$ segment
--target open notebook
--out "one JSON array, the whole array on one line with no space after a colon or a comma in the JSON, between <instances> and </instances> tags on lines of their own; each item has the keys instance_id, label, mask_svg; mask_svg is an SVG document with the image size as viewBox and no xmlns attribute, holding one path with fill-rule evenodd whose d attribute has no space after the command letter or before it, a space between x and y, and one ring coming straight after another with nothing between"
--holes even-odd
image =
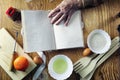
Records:
<instances>
[{"instance_id":1,"label":"open notebook","mask_svg":"<svg viewBox=\"0 0 120 80\"><path fill-rule=\"evenodd\" d=\"M62 23L58 25L52 25L50 22L49 18L47 16L49 12L50 11L38 10L33 10L35 11L29 10L24 10L22 11L21 12L22 16L22 20L23 34L24 32L23 37L23 45L25 52L43 51L49 50L64 49L80 47L84 47L83 33L82 29L83 25L82 27L81 15L80 11L75 12L72 17L70 21L68 26L67 27Z\"/></svg>"}]
</instances>

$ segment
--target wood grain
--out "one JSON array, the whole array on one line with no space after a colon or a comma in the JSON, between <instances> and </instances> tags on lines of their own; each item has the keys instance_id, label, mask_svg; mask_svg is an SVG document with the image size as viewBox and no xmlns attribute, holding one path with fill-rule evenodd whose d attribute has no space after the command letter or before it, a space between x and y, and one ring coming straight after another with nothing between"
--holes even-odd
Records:
<instances>
[{"instance_id":1,"label":"wood grain","mask_svg":"<svg viewBox=\"0 0 120 80\"><path fill-rule=\"evenodd\" d=\"M115 17L120 10L120 0L106 0L104 3L98 6L93 8L87 9L82 10L82 15L84 23L84 37L86 48L87 46L86 42L88 34L94 29L102 29L109 33L109 34L111 37L112 38L116 37L118 35L117 28L118 24L120 24L120 18L118 18L116 19ZM33 0L30 2L28 3L24 1L26 0L0 0L0 28L4 27L5 28L9 31L12 36L15 37L15 31L18 31L20 34L21 24L16 23L11 20L5 13L6 10L11 6L21 10L23 9L30 10L40 10L38 9L46 10L50 10L56 7L62 0L54 0L51 4L49 0ZM120 80L120 79L119 72L120 74L119 66L120 64L118 60L120 55L113 55L102 65L98 68L94 75L92 80ZM55 55L60 54L68 55L66 56L70 57L73 62L73 63L79 59L79 58L83 57L82 54L83 49L79 49L80 48L76 49L63 50L53 51L45 51L45 53L47 57L47 63L48 65L49 60ZM1 72L0 79L1 80L11 80L10 78L1 67L0 70L0 74ZM68 80L79 80L79 75L78 75L73 72L73 73ZM32 80L32 77L36 69L32 71L24 80ZM23 37L19 34L17 41L22 47L23 45L22 38ZM35 53L31 53L30 56L33 57ZM53 80L49 75L48 73L49 79L49 80ZM46 72L47 70L47 66L46 67ZM118 53L117 51L116 53Z\"/></svg>"},{"instance_id":2,"label":"wood grain","mask_svg":"<svg viewBox=\"0 0 120 80\"><path fill-rule=\"evenodd\" d=\"M36 65L30 57L25 53L24 52L23 50L18 43L16 43L15 52L19 55L17 56L22 56L26 57L29 62L29 64L28 68L24 71L17 71L19 70L11 71L10 67L11 69L11 65L14 65L10 63L12 63L13 53L14 45L15 41L7 31L3 28L0 30L0 47L1 45L0 53L1 57L0 55L0 66L8 73L11 78L15 80L19 80L22 79L36 67Z\"/></svg>"}]
</instances>

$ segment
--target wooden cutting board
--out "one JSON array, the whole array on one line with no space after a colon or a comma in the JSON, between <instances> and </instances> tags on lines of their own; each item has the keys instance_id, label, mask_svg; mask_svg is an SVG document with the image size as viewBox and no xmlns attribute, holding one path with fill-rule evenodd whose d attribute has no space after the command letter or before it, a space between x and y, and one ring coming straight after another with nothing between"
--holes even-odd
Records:
<instances>
[{"instance_id":1,"label":"wooden cutting board","mask_svg":"<svg viewBox=\"0 0 120 80\"><path fill-rule=\"evenodd\" d=\"M20 55L21 55L27 58L29 62L29 65L27 69L23 72L24 71L19 71L17 70L14 72L10 70L10 68L12 60L13 53L15 41L13 37L12 39L12 37L7 31L7 29L6 31L3 27L1 30L0 28L0 65L8 74L13 80L21 80L22 79L33 70L36 66L36 65L29 56L25 53L24 52L20 45L17 43L16 44L16 51L20 57Z\"/></svg>"}]
</instances>

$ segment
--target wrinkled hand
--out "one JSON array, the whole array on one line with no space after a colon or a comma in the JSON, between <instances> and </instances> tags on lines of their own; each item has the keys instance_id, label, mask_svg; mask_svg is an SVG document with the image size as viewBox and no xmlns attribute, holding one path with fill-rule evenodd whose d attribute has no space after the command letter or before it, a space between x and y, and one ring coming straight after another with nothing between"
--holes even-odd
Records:
<instances>
[{"instance_id":1,"label":"wrinkled hand","mask_svg":"<svg viewBox=\"0 0 120 80\"><path fill-rule=\"evenodd\" d=\"M56 24L56 25L63 21L65 22L63 23L67 26L72 15L76 10L78 10L79 7L77 6L80 5L80 1L79 3L78 0L63 0L59 5L48 14L48 17L51 18L51 22L52 24Z\"/></svg>"}]
</instances>

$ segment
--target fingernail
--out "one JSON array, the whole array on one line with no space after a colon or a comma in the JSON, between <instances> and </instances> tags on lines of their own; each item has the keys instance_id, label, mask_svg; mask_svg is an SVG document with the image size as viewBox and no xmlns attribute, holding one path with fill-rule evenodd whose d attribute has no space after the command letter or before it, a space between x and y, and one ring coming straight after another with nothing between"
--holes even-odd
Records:
<instances>
[{"instance_id":1,"label":"fingernail","mask_svg":"<svg viewBox=\"0 0 120 80\"><path fill-rule=\"evenodd\" d=\"M67 24L64 25L67 26Z\"/></svg>"},{"instance_id":2,"label":"fingernail","mask_svg":"<svg viewBox=\"0 0 120 80\"><path fill-rule=\"evenodd\" d=\"M54 23L51 19L51 24L55 24Z\"/></svg>"},{"instance_id":3,"label":"fingernail","mask_svg":"<svg viewBox=\"0 0 120 80\"><path fill-rule=\"evenodd\" d=\"M50 15L46 16L49 18L50 18Z\"/></svg>"},{"instance_id":4,"label":"fingernail","mask_svg":"<svg viewBox=\"0 0 120 80\"><path fill-rule=\"evenodd\" d=\"M68 23L65 23L66 28L68 25Z\"/></svg>"}]
</instances>

